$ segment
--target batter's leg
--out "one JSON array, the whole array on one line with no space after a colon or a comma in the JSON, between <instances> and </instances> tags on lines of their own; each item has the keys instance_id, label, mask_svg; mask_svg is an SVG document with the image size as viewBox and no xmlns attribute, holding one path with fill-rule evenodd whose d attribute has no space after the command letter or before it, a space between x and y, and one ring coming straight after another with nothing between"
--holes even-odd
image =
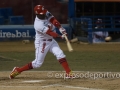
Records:
<instances>
[{"instance_id":1,"label":"batter's leg","mask_svg":"<svg viewBox=\"0 0 120 90\"><path fill-rule=\"evenodd\" d=\"M66 57L62 50L60 48L56 41L54 41L54 42L50 49L50 52L54 54L59 62L62 66L66 72L68 75L70 71L71 73L71 70L65 57Z\"/></svg>"},{"instance_id":2,"label":"batter's leg","mask_svg":"<svg viewBox=\"0 0 120 90\"><path fill-rule=\"evenodd\" d=\"M67 58L62 58L58 60L59 62L62 66L63 67L67 74L70 74L68 73L72 71L71 70L66 59Z\"/></svg>"},{"instance_id":3,"label":"batter's leg","mask_svg":"<svg viewBox=\"0 0 120 90\"><path fill-rule=\"evenodd\" d=\"M43 47L45 48L41 47L36 48L36 59L33 61L21 67L14 67L11 73L10 74L9 78L12 79L14 78L22 72L28 70L35 68L37 68L41 66L44 61L44 59L46 55L47 51L48 53L49 47L50 46L45 46ZM44 42L43 45L46 45ZM46 49L46 47L47 47L47 48Z\"/></svg>"}]
</instances>

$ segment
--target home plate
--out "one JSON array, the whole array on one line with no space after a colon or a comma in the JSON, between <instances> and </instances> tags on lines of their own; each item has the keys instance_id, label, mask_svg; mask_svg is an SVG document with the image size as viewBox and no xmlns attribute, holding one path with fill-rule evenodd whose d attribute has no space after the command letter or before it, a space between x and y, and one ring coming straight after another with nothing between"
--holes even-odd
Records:
<instances>
[{"instance_id":1,"label":"home plate","mask_svg":"<svg viewBox=\"0 0 120 90\"><path fill-rule=\"evenodd\" d=\"M29 81L24 81L22 82L31 83L42 82L46 80L27 80Z\"/></svg>"}]
</instances>

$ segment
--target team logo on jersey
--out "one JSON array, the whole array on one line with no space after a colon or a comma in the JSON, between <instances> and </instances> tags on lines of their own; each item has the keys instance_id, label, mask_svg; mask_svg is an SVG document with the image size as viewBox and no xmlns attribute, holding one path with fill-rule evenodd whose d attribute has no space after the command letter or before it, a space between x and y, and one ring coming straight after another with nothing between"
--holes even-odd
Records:
<instances>
[{"instance_id":1,"label":"team logo on jersey","mask_svg":"<svg viewBox=\"0 0 120 90\"><path fill-rule=\"evenodd\" d=\"M45 30L45 26L41 31L43 32Z\"/></svg>"}]
</instances>

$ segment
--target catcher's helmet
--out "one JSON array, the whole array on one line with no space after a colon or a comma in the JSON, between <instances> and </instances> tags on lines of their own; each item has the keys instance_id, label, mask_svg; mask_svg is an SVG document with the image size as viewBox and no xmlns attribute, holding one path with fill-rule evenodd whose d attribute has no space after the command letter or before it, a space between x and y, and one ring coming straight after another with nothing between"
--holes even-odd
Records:
<instances>
[{"instance_id":1,"label":"catcher's helmet","mask_svg":"<svg viewBox=\"0 0 120 90\"><path fill-rule=\"evenodd\" d=\"M97 19L96 24L102 24L102 19Z\"/></svg>"},{"instance_id":2,"label":"catcher's helmet","mask_svg":"<svg viewBox=\"0 0 120 90\"><path fill-rule=\"evenodd\" d=\"M45 10L43 5L36 5L34 8L35 14L45 14Z\"/></svg>"}]
</instances>

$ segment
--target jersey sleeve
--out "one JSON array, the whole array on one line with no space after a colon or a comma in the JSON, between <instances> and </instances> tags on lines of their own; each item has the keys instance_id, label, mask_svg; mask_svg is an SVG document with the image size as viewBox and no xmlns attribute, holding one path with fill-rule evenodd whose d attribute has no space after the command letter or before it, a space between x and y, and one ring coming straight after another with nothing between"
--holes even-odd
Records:
<instances>
[{"instance_id":1,"label":"jersey sleeve","mask_svg":"<svg viewBox=\"0 0 120 90\"><path fill-rule=\"evenodd\" d=\"M61 37L56 33L54 32L49 29L46 33L47 34L55 38L57 37Z\"/></svg>"},{"instance_id":2,"label":"jersey sleeve","mask_svg":"<svg viewBox=\"0 0 120 90\"><path fill-rule=\"evenodd\" d=\"M47 10L46 15L47 19L49 20L53 17L55 17L48 11Z\"/></svg>"},{"instance_id":3,"label":"jersey sleeve","mask_svg":"<svg viewBox=\"0 0 120 90\"><path fill-rule=\"evenodd\" d=\"M53 32L50 28L50 27L44 25L42 26L40 28L40 26L37 28L35 29L39 32L37 33L46 34L47 34L55 38L60 36L55 32Z\"/></svg>"},{"instance_id":4,"label":"jersey sleeve","mask_svg":"<svg viewBox=\"0 0 120 90\"><path fill-rule=\"evenodd\" d=\"M55 27L60 28L61 26L61 25L53 15L48 11L47 10L46 15L47 18Z\"/></svg>"}]
</instances>

